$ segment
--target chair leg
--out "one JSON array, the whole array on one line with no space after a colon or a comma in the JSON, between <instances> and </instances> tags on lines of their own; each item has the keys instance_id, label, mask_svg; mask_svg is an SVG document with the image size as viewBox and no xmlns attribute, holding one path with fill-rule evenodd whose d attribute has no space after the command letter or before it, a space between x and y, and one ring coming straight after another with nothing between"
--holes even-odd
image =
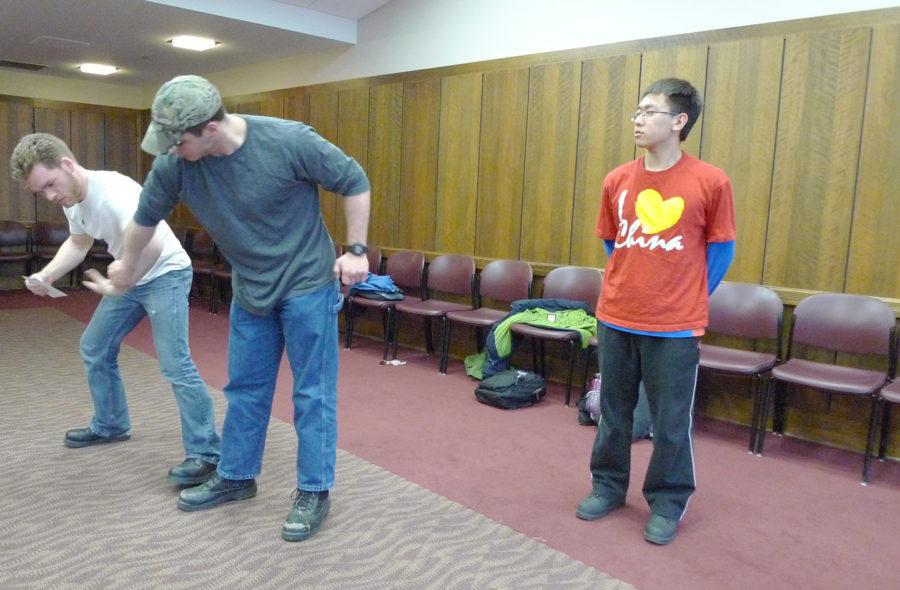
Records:
<instances>
[{"instance_id":1,"label":"chair leg","mask_svg":"<svg viewBox=\"0 0 900 590\"><path fill-rule=\"evenodd\" d=\"M393 336L393 332L394 310L390 307L386 307L383 311L384 343L383 360L382 362L386 363L390 344ZM396 346L394 349L394 358L396 358Z\"/></svg>"},{"instance_id":2,"label":"chair leg","mask_svg":"<svg viewBox=\"0 0 900 590\"><path fill-rule=\"evenodd\" d=\"M349 295L347 301L345 315L345 349L350 351L352 344L352 338L354 314L353 301L353 296ZM382 319L382 320L384 324L384 319Z\"/></svg>"},{"instance_id":3,"label":"chair leg","mask_svg":"<svg viewBox=\"0 0 900 590\"><path fill-rule=\"evenodd\" d=\"M784 384L780 384L776 389L773 401L773 410L774 414L773 423L773 433L784 436L784 427L786 416L786 406L787 386Z\"/></svg>"},{"instance_id":4,"label":"chair leg","mask_svg":"<svg viewBox=\"0 0 900 590\"><path fill-rule=\"evenodd\" d=\"M432 327L432 323L430 318L425 318L424 321L425 338L426 346L426 353L431 356L434 352L433 336Z\"/></svg>"},{"instance_id":5,"label":"chair leg","mask_svg":"<svg viewBox=\"0 0 900 590\"><path fill-rule=\"evenodd\" d=\"M592 353L594 352L594 348L592 346L588 346L586 355L584 363L584 369L582 383L582 388L581 397L584 398L587 392L587 386L591 361Z\"/></svg>"},{"instance_id":6,"label":"chair leg","mask_svg":"<svg viewBox=\"0 0 900 590\"><path fill-rule=\"evenodd\" d=\"M396 361L398 349L399 334L400 326L400 314L392 309L389 323L392 322L393 326L392 332L393 336L393 350L392 359Z\"/></svg>"},{"instance_id":7,"label":"chair leg","mask_svg":"<svg viewBox=\"0 0 900 590\"><path fill-rule=\"evenodd\" d=\"M757 437L755 447L755 451L758 456L762 456L767 430L767 425L770 405L772 405L772 401L776 394L778 387L770 377L763 391L761 399L761 408L757 433Z\"/></svg>"},{"instance_id":8,"label":"chair leg","mask_svg":"<svg viewBox=\"0 0 900 590\"><path fill-rule=\"evenodd\" d=\"M889 440L890 430L890 416L892 407L892 403L883 403L883 413L878 457L879 461L885 461L886 449Z\"/></svg>"},{"instance_id":9,"label":"chair leg","mask_svg":"<svg viewBox=\"0 0 900 590\"><path fill-rule=\"evenodd\" d=\"M877 416L881 399L877 392L872 397L872 404L867 435L867 443L864 457L862 478L861 485L867 486L869 482L869 468L873 449L876 430Z\"/></svg>"},{"instance_id":10,"label":"chair leg","mask_svg":"<svg viewBox=\"0 0 900 590\"><path fill-rule=\"evenodd\" d=\"M446 374L447 370L448 357L449 353L450 329L451 329L450 323L445 315L442 318L442 338L441 357L439 367L439 372L442 374Z\"/></svg>"},{"instance_id":11,"label":"chair leg","mask_svg":"<svg viewBox=\"0 0 900 590\"><path fill-rule=\"evenodd\" d=\"M759 424L761 409L761 403L763 383L762 376L756 373L751 380L751 387L753 402L750 423L750 436L748 449L748 453L753 454L755 450L757 442L758 434L760 428Z\"/></svg>"},{"instance_id":12,"label":"chair leg","mask_svg":"<svg viewBox=\"0 0 900 590\"><path fill-rule=\"evenodd\" d=\"M539 344L540 363L541 375L546 378L547 376L546 361L545 348L545 344L544 340L539 340L538 344Z\"/></svg>"},{"instance_id":13,"label":"chair leg","mask_svg":"<svg viewBox=\"0 0 900 590\"><path fill-rule=\"evenodd\" d=\"M571 340L569 343L569 357L567 374L565 404L568 407L570 403L571 391L575 357L575 341Z\"/></svg>"}]
</instances>

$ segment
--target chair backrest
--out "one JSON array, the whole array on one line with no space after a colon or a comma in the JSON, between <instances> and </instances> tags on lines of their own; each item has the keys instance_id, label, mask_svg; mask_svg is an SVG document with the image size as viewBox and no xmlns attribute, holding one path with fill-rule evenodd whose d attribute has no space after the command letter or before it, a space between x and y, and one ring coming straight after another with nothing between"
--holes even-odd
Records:
<instances>
[{"instance_id":1,"label":"chair backrest","mask_svg":"<svg viewBox=\"0 0 900 590\"><path fill-rule=\"evenodd\" d=\"M399 287L416 289L421 292L423 285L422 281L424 269L425 258L423 253L414 251L401 251L393 254L388 258L385 267L385 274L391 277L392 281Z\"/></svg>"},{"instance_id":2,"label":"chair backrest","mask_svg":"<svg viewBox=\"0 0 900 590\"><path fill-rule=\"evenodd\" d=\"M487 297L498 301L509 302L529 298L533 279L533 270L528 262L517 260L494 260L486 265L482 270L479 276L478 287L478 293L480 297Z\"/></svg>"},{"instance_id":3,"label":"chair backrest","mask_svg":"<svg viewBox=\"0 0 900 590\"><path fill-rule=\"evenodd\" d=\"M28 240L28 231L24 225L16 221L0 221L0 248L21 247L27 246Z\"/></svg>"},{"instance_id":4,"label":"chair backrest","mask_svg":"<svg viewBox=\"0 0 900 590\"><path fill-rule=\"evenodd\" d=\"M753 339L771 339L779 341L783 314L783 303L778 295L770 289L760 285L740 283L721 283L709 298L709 331L725 335Z\"/></svg>"},{"instance_id":5,"label":"chair backrest","mask_svg":"<svg viewBox=\"0 0 900 590\"><path fill-rule=\"evenodd\" d=\"M893 351L892 340L896 321L894 312L884 303L871 297L860 295L824 293L810 296L800 302L795 308L792 320L791 345L798 343L840 352L888 356Z\"/></svg>"},{"instance_id":6,"label":"chair backrest","mask_svg":"<svg viewBox=\"0 0 900 590\"><path fill-rule=\"evenodd\" d=\"M426 273L426 284L429 291L433 290L460 295L471 295L473 291L473 281L475 274L475 262L470 256L455 254L445 254L437 257L429 264Z\"/></svg>"},{"instance_id":7,"label":"chair backrest","mask_svg":"<svg viewBox=\"0 0 900 590\"><path fill-rule=\"evenodd\" d=\"M544 277L542 294L543 298L567 299L586 302L591 313L596 309L602 287L602 273L599 269L591 267L565 266L554 269Z\"/></svg>"},{"instance_id":8,"label":"chair backrest","mask_svg":"<svg viewBox=\"0 0 900 590\"><path fill-rule=\"evenodd\" d=\"M32 227L32 242L35 247L58 247L67 240L70 234L68 224L61 223L41 222L36 222Z\"/></svg>"},{"instance_id":9,"label":"chair backrest","mask_svg":"<svg viewBox=\"0 0 900 590\"><path fill-rule=\"evenodd\" d=\"M197 258L201 259L214 257L215 251L215 244L211 235L204 229L191 230L190 248L189 253L192 258Z\"/></svg>"},{"instance_id":10,"label":"chair backrest","mask_svg":"<svg viewBox=\"0 0 900 590\"><path fill-rule=\"evenodd\" d=\"M379 247L375 246L369 246L366 255L368 260L369 272L376 274L380 274L382 265L382 253Z\"/></svg>"}]
</instances>

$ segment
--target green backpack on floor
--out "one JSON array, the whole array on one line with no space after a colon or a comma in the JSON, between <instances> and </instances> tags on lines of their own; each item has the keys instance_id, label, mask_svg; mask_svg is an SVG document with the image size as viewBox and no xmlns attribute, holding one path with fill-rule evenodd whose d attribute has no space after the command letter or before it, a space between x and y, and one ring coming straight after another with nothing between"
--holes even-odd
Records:
<instances>
[{"instance_id":1,"label":"green backpack on floor","mask_svg":"<svg viewBox=\"0 0 900 590\"><path fill-rule=\"evenodd\" d=\"M513 409L531 406L542 398L546 392L546 386L543 378L533 372L514 369L509 369L483 379L475 390L475 396L478 401L496 407L506 409Z\"/></svg>"}]
</instances>

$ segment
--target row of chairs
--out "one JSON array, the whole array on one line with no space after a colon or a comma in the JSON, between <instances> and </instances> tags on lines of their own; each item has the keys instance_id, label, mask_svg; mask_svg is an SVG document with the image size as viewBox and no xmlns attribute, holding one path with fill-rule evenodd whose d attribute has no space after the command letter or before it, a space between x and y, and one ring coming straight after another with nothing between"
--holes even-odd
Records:
<instances>
[{"instance_id":1,"label":"row of chairs","mask_svg":"<svg viewBox=\"0 0 900 590\"><path fill-rule=\"evenodd\" d=\"M749 451L762 455L769 412L774 411L773 431L783 436L787 414L787 400L791 387L800 387L830 395L837 394L869 399L871 403L862 476L863 485L868 484L870 462L880 414L881 432L878 455L883 461L889 433L890 404L900 403L900 382L896 378L900 345L897 341L895 313L886 304L874 298L860 295L828 293L813 295L802 300L794 310L787 339L788 349L783 362L781 354L783 304L777 294L764 286L732 283L720 285L709 301L709 331L715 334L754 341L768 341L768 351L745 350L705 343L701 345L700 369L749 377L754 398ZM842 365L805 358L811 350L827 351L836 359L841 354ZM863 357L875 357L885 370L870 369ZM855 356L863 366L848 366L847 355Z\"/></svg>"},{"instance_id":2,"label":"row of chairs","mask_svg":"<svg viewBox=\"0 0 900 590\"><path fill-rule=\"evenodd\" d=\"M509 303L532 296L533 270L527 262L516 260L498 260L490 262L477 274L474 259L466 255L448 254L438 256L426 266L424 253L415 251L400 251L388 258L382 271L406 292L402 301L384 301L349 295L347 300L345 330L345 348L351 349L356 316L367 308L381 311L384 347L382 361L386 364L391 346L396 359L401 313L420 318L424 321L426 352L434 354L433 323L440 322L441 346L439 370L444 375L447 369L452 324L474 327L477 350L483 346L486 331L509 312ZM582 301L592 310L598 300L602 283L602 272L597 268L569 266L555 269L545 276L541 297ZM572 376L579 336L574 331L546 329L522 324L514 324L511 329L513 334L528 338L532 345L533 367L546 375L544 343L549 341L568 345L568 370L565 404L570 404ZM380 265L370 260L370 271L380 275ZM451 295L443 299L438 295Z\"/></svg>"},{"instance_id":3,"label":"row of chairs","mask_svg":"<svg viewBox=\"0 0 900 590\"><path fill-rule=\"evenodd\" d=\"M68 224L38 221L28 226L16 221L0 221L0 265L18 264L26 276L43 268L55 255L59 248L69 236ZM101 240L96 240L85 262L109 263L112 259L106 249L106 244ZM71 271L69 278L70 285L74 287L80 283L83 264Z\"/></svg>"}]
</instances>

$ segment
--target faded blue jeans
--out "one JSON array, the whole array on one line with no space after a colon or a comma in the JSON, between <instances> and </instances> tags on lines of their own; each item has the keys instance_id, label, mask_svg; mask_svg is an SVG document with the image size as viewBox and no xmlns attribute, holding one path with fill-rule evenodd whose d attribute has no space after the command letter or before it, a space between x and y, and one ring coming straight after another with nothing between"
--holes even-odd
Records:
<instances>
[{"instance_id":1,"label":"faded blue jeans","mask_svg":"<svg viewBox=\"0 0 900 590\"><path fill-rule=\"evenodd\" d=\"M228 403L223 430L222 458L217 471L224 478L242 480L255 478L260 472L278 371L283 352L286 348L294 380L293 393L294 425L298 440L296 472L298 488L305 491L324 491L333 487L336 458L337 432L336 414L338 357L337 315L343 303L336 281L313 292L284 299L269 314L260 316L249 313L233 300L231 308L228 363L229 382L224 390Z\"/></svg>"},{"instance_id":2,"label":"faded blue jeans","mask_svg":"<svg viewBox=\"0 0 900 590\"><path fill-rule=\"evenodd\" d=\"M210 395L190 355L188 339L188 295L192 279L192 269L188 268L168 272L117 297L103 297L80 341L80 348L94 405L94 416L89 427L96 434L109 437L130 432L131 426L125 392L118 365L118 356L122 340L148 315L162 375L171 384L181 415L182 442L188 458L200 458L213 463L218 462L220 441L215 429L215 419Z\"/></svg>"}]
</instances>

